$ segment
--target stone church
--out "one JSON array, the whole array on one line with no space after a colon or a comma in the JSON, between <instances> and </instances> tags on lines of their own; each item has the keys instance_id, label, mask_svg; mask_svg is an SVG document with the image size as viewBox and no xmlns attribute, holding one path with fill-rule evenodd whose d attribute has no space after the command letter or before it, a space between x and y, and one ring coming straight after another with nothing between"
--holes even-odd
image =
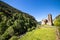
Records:
<instances>
[{"instance_id":1,"label":"stone church","mask_svg":"<svg viewBox=\"0 0 60 40\"><path fill-rule=\"evenodd\" d=\"M42 20L42 25L48 24L46 25L52 25L53 23L52 19L52 15L50 14L48 14L48 19L46 19Z\"/></svg>"}]
</instances>

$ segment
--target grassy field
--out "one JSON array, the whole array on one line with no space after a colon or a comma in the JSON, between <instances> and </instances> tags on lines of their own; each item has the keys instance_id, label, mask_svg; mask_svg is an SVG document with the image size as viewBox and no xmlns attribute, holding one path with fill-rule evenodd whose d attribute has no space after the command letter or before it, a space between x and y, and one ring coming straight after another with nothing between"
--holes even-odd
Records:
<instances>
[{"instance_id":1,"label":"grassy field","mask_svg":"<svg viewBox=\"0 0 60 40\"><path fill-rule=\"evenodd\" d=\"M30 32L28 32L18 40L56 40L56 28L54 27L40 27L42 28L38 28Z\"/></svg>"}]
</instances>

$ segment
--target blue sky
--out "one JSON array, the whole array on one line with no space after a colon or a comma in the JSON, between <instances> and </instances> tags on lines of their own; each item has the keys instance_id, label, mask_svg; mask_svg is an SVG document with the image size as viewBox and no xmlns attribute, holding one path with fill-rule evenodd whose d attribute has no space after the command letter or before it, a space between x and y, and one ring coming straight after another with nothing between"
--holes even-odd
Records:
<instances>
[{"instance_id":1,"label":"blue sky","mask_svg":"<svg viewBox=\"0 0 60 40\"><path fill-rule=\"evenodd\" d=\"M41 21L43 19L47 18L47 16L50 12L52 14L53 20L59 13L60 15L60 0L1 0L16 8L17 9L27 13L33 16L34 16L37 21Z\"/></svg>"}]
</instances>

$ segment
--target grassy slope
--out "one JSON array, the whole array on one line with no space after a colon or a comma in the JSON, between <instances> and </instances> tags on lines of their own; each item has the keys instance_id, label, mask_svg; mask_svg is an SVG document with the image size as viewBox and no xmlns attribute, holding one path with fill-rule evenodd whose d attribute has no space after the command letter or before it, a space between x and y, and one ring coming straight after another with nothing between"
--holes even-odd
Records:
<instances>
[{"instance_id":1,"label":"grassy slope","mask_svg":"<svg viewBox=\"0 0 60 40\"><path fill-rule=\"evenodd\" d=\"M55 33L56 29L57 28L49 27L42 27L37 29L36 29L30 32L28 32L23 36L18 40L56 40L56 31Z\"/></svg>"}]
</instances>

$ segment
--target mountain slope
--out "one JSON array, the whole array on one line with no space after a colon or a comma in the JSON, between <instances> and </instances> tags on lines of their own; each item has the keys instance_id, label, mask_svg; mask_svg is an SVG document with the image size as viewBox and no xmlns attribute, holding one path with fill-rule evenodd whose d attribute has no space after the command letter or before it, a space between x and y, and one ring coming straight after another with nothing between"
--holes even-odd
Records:
<instances>
[{"instance_id":1,"label":"mountain slope","mask_svg":"<svg viewBox=\"0 0 60 40\"><path fill-rule=\"evenodd\" d=\"M0 1L0 37L1 35L0 40L7 40L13 36L19 36L23 34L28 31L30 31L34 29L35 29L37 22L34 17L28 14L18 10L13 7L12 7L4 2Z\"/></svg>"}]
</instances>

